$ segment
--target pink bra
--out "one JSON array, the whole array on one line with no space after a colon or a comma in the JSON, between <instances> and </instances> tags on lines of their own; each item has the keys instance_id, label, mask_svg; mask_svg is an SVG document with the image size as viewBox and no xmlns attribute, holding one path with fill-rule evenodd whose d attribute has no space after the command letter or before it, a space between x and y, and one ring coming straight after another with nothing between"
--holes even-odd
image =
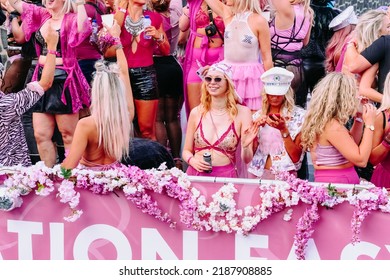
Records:
<instances>
[{"instance_id":1,"label":"pink bra","mask_svg":"<svg viewBox=\"0 0 390 280\"><path fill-rule=\"evenodd\" d=\"M195 20L197 29L198 28L204 28L210 24L210 21L208 13L201 9L200 8L198 12L197 12ZM217 16L218 17L214 17L214 22L216 26L222 35L224 33L225 27L223 21L221 17Z\"/></svg>"},{"instance_id":2,"label":"pink bra","mask_svg":"<svg viewBox=\"0 0 390 280\"><path fill-rule=\"evenodd\" d=\"M237 133L235 129L234 122L232 122L225 132L219 137L219 139L212 144L205 138L203 130L202 121L202 117L194 134L194 148L195 152L203 150L208 150L213 149L222 153L229 157L229 158L233 159L235 158L235 154L240 138Z\"/></svg>"}]
</instances>

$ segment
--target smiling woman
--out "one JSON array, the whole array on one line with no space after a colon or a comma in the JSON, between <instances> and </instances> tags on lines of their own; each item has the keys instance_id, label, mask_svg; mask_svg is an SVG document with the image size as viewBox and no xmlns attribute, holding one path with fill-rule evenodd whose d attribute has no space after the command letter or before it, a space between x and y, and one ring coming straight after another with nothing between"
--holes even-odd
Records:
<instances>
[{"instance_id":1,"label":"smiling woman","mask_svg":"<svg viewBox=\"0 0 390 280\"><path fill-rule=\"evenodd\" d=\"M218 177L238 177L236 165L236 152L241 140L241 158L247 164L253 157L252 142L257 133L257 126L252 126L251 119L251 113L250 109L240 104L241 100L233 87L231 66L223 63L215 63L207 71L203 80L201 90L201 104L193 109L189 116L183 153L183 158L188 164L187 174L192 175L196 175ZM204 158L208 153L211 158L211 165Z\"/></svg>"}]
</instances>

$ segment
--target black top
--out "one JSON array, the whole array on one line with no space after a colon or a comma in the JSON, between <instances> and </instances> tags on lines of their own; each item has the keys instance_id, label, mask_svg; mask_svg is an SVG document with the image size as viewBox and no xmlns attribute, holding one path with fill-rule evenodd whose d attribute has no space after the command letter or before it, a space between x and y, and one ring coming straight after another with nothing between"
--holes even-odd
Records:
<instances>
[{"instance_id":1,"label":"black top","mask_svg":"<svg viewBox=\"0 0 390 280\"><path fill-rule=\"evenodd\" d=\"M387 36L382 36L371 44L369 47L364 50L361 54L364 57L373 65L379 62L378 81L378 92L383 93L385 79L390 70L390 35L385 35Z\"/></svg>"}]
</instances>

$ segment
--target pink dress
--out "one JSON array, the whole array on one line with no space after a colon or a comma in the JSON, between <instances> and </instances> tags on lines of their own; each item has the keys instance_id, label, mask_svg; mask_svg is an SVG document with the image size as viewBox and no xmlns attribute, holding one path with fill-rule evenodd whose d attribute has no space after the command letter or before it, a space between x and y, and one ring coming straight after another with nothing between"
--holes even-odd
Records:
<instances>
[{"instance_id":1,"label":"pink dress","mask_svg":"<svg viewBox=\"0 0 390 280\"><path fill-rule=\"evenodd\" d=\"M233 76L233 80L237 93L243 99L243 104L250 108L251 110L256 111L260 109L262 104L261 93L263 88L263 84L260 77L264 72L264 68L261 59L258 39L248 25L248 19L252 12L237 13L226 27L225 34L224 60L227 64L232 66Z\"/></svg>"}]
</instances>

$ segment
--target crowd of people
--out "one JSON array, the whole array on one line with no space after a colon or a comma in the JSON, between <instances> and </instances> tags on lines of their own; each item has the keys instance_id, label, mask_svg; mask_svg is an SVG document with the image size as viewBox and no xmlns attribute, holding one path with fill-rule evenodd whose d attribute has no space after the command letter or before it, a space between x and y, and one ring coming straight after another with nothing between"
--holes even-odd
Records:
<instances>
[{"instance_id":1,"label":"crowd of people","mask_svg":"<svg viewBox=\"0 0 390 280\"><path fill-rule=\"evenodd\" d=\"M42 4L17 0L1 0L9 37L22 51L15 57L11 56L4 74L0 96L0 165L31 165L41 159L49 168L58 163L65 169L80 168L107 170L122 164L138 164L145 168L157 167L164 160L169 167L175 166L193 176L210 176L273 179L277 173L285 171L308 180L308 153L313 162L315 182L357 184L364 178L381 187L390 187L390 61L388 53L390 41L390 7L380 7L357 16L352 6L342 11L336 10L331 0L187 0L120 0L116 1L90 0L45 0ZM17 69L15 61L27 62ZM24 118L32 115L32 122L23 122Z\"/></svg>"}]
</instances>

